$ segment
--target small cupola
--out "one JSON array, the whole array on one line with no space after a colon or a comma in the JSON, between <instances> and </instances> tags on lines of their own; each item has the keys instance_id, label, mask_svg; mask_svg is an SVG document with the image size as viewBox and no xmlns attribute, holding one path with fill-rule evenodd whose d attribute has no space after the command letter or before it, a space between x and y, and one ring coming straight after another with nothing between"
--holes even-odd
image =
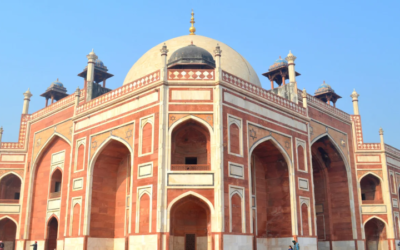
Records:
<instances>
[{"instance_id":1,"label":"small cupola","mask_svg":"<svg viewBox=\"0 0 400 250\"><path fill-rule=\"evenodd\" d=\"M334 107L335 107L336 101L342 97L336 94L332 87L326 83L325 84L325 80L316 91L314 96L322 101L327 103L330 104L331 104L332 101Z\"/></svg>"},{"instance_id":2,"label":"small cupola","mask_svg":"<svg viewBox=\"0 0 400 250\"><path fill-rule=\"evenodd\" d=\"M284 59L279 56L279 57L269 68L268 72L261 74L264 76L268 78L271 82L271 89L274 89L274 82L278 84L279 87L283 85L285 85L285 81L289 78L289 71L288 69L289 65L288 61ZM296 72L295 71L295 76L300 76L300 73Z\"/></svg>"},{"instance_id":3,"label":"small cupola","mask_svg":"<svg viewBox=\"0 0 400 250\"><path fill-rule=\"evenodd\" d=\"M204 49L193 44L193 43L185 47L179 49L172 53L168 61L167 67L170 69L214 69L216 66L215 61L211 53Z\"/></svg>"},{"instance_id":4,"label":"small cupola","mask_svg":"<svg viewBox=\"0 0 400 250\"><path fill-rule=\"evenodd\" d=\"M51 104L55 101L57 101L67 96L68 96L67 91L67 90L59 80L58 78L56 81L52 82L50 86L47 89L45 93L41 94L41 96L46 98L46 108L48 105L48 100L51 99Z\"/></svg>"}]
</instances>

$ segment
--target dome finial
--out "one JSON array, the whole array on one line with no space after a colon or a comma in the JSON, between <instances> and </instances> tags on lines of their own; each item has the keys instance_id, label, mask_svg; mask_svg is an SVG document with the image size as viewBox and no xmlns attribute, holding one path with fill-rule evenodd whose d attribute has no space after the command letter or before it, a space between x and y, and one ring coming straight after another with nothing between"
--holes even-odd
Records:
<instances>
[{"instance_id":1,"label":"dome finial","mask_svg":"<svg viewBox=\"0 0 400 250\"><path fill-rule=\"evenodd\" d=\"M196 30L194 26L195 21L194 20L194 13L192 8L191 17L192 15L191 19L190 24L191 22L191 26L189 30L190 31L190 35L195 35L195 32Z\"/></svg>"}]
</instances>

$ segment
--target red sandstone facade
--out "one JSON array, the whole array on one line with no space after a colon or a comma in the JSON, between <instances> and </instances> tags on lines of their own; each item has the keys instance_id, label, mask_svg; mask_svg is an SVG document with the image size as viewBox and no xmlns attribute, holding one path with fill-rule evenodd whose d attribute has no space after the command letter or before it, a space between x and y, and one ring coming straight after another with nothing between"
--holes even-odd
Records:
<instances>
[{"instance_id":1,"label":"red sandstone facade","mask_svg":"<svg viewBox=\"0 0 400 250\"><path fill-rule=\"evenodd\" d=\"M296 90L290 94L298 98L293 102L225 70L223 60L224 52L215 53L216 67L208 69L168 68L166 64L154 72L144 72L143 76L95 98L89 98L90 79L85 78L84 88L34 113L22 115L19 139L17 143L0 142L0 239L6 242L7 249L26 249L37 240L40 249L164 249L168 250L183 249L286 249L293 239L297 240L303 249L395 249L399 239L399 216L400 150L384 144L382 131L380 143L364 143L362 138L361 116L348 114L310 95ZM158 54L166 60L168 52Z\"/></svg>"}]
</instances>

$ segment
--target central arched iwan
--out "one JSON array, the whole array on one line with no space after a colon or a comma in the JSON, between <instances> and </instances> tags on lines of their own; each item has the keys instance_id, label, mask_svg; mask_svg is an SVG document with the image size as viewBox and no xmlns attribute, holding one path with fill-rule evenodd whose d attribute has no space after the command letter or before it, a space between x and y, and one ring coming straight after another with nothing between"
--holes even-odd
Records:
<instances>
[{"instance_id":1,"label":"central arched iwan","mask_svg":"<svg viewBox=\"0 0 400 250\"><path fill-rule=\"evenodd\" d=\"M257 225L255 235L256 238L269 238L292 237L291 211L290 196L289 170L287 162L284 156L275 143L271 140L267 140L256 146L251 155L252 187L252 194L256 201L256 217Z\"/></svg>"},{"instance_id":2,"label":"central arched iwan","mask_svg":"<svg viewBox=\"0 0 400 250\"><path fill-rule=\"evenodd\" d=\"M125 236L125 231L124 231L127 213L126 212L126 202L129 188L130 158L131 160L130 150L121 142L115 140L111 140L102 147L98 153L93 166L92 189L92 196L90 220L90 236L101 238L121 238Z\"/></svg>"}]
</instances>

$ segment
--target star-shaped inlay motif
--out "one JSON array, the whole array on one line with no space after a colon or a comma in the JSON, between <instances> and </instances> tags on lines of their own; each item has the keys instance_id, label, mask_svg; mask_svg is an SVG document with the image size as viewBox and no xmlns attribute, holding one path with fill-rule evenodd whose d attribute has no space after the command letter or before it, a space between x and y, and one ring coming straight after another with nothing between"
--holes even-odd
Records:
<instances>
[{"instance_id":1,"label":"star-shaped inlay motif","mask_svg":"<svg viewBox=\"0 0 400 250\"><path fill-rule=\"evenodd\" d=\"M97 141L95 140L93 141L92 142L92 147L93 149L97 148Z\"/></svg>"},{"instance_id":2,"label":"star-shaped inlay motif","mask_svg":"<svg viewBox=\"0 0 400 250\"><path fill-rule=\"evenodd\" d=\"M126 137L125 137L128 141L132 136L132 130L130 129L129 128L126 132Z\"/></svg>"},{"instance_id":3,"label":"star-shaped inlay motif","mask_svg":"<svg viewBox=\"0 0 400 250\"><path fill-rule=\"evenodd\" d=\"M285 148L288 149L289 149L290 145L290 144L287 140L285 143Z\"/></svg>"},{"instance_id":4,"label":"star-shaped inlay motif","mask_svg":"<svg viewBox=\"0 0 400 250\"><path fill-rule=\"evenodd\" d=\"M257 137L256 132L252 127L249 131L249 135L254 141Z\"/></svg>"},{"instance_id":5,"label":"star-shaped inlay motif","mask_svg":"<svg viewBox=\"0 0 400 250\"><path fill-rule=\"evenodd\" d=\"M172 121L174 121L176 119L175 116L171 116L170 119Z\"/></svg>"}]
</instances>

